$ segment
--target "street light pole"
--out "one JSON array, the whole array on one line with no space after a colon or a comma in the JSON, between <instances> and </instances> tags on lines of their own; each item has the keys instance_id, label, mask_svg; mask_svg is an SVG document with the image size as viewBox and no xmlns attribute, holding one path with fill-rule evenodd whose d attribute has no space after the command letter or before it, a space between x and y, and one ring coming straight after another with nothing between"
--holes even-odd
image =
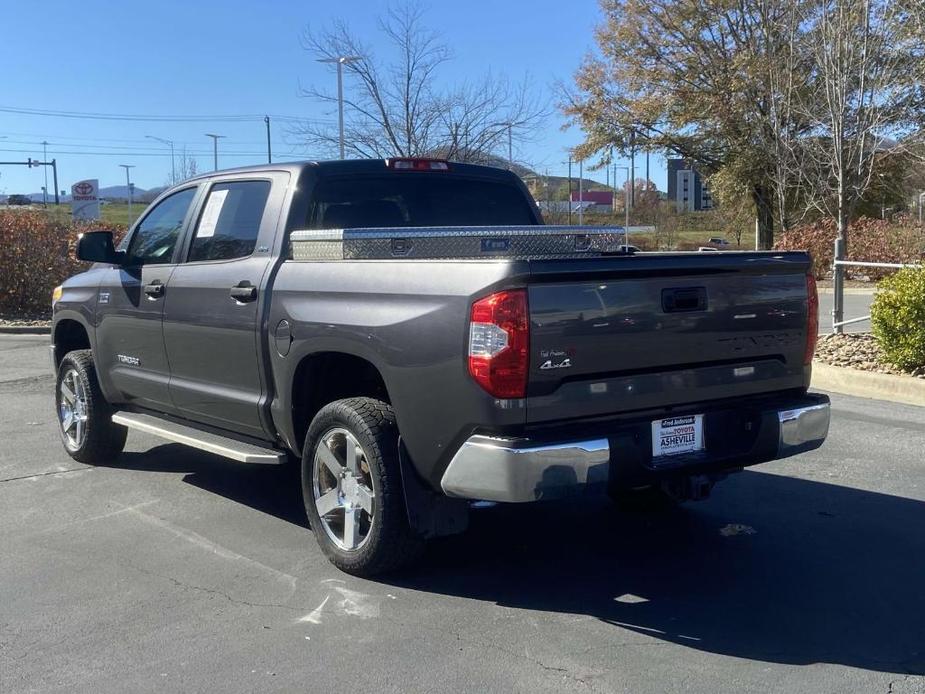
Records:
<instances>
[{"instance_id":1,"label":"street light pole","mask_svg":"<svg viewBox=\"0 0 925 694\"><path fill-rule=\"evenodd\" d=\"M568 161L568 181L567 200L568 220L568 224L571 225L571 209L572 175L572 159L571 154L569 154Z\"/></svg>"},{"instance_id":2,"label":"street light pole","mask_svg":"<svg viewBox=\"0 0 925 694\"><path fill-rule=\"evenodd\" d=\"M47 170L47 165L43 169L44 175L44 182L45 184L43 190L43 206L47 207L47 189L48 185ZM43 149L43 162L47 162L47 141L42 141Z\"/></svg>"},{"instance_id":3,"label":"street light pole","mask_svg":"<svg viewBox=\"0 0 925 694\"><path fill-rule=\"evenodd\" d=\"M266 128L267 149L267 153L268 163L272 163L271 148L271 140L270 121L270 117L267 115L265 115L264 120Z\"/></svg>"},{"instance_id":4,"label":"street light pole","mask_svg":"<svg viewBox=\"0 0 925 694\"><path fill-rule=\"evenodd\" d=\"M132 190L130 180L130 169L135 167L135 165L120 164L119 166L125 169L128 205L128 226L130 227L133 221L132 216Z\"/></svg>"},{"instance_id":5,"label":"street light pole","mask_svg":"<svg viewBox=\"0 0 925 694\"><path fill-rule=\"evenodd\" d=\"M583 225L583 159L579 159L579 197L578 204L579 202L578 211L579 225Z\"/></svg>"},{"instance_id":6,"label":"street light pole","mask_svg":"<svg viewBox=\"0 0 925 694\"><path fill-rule=\"evenodd\" d=\"M508 150L509 170L513 171L513 166L512 143L512 123L507 123L508 137Z\"/></svg>"},{"instance_id":7,"label":"street light pole","mask_svg":"<svg viewBox=\"0 0 925 694\"><path fill-rule=\"evenodd\" d=\"M327 63L334 63L337 67L337 89L338 111L339 137L339 145L340 159L343 160L345 156L344 121L343 82L343 65L360 60L360 56L341 56L324 59L319 59L318 62Z\"/></svg>"},{"instance_id":8,"label":"street light pole","mask_svg":"<svg viewBox=\"0 0 925 694\"><path fill-rule=\"evenodd\" d=\"M177 182L174 151L174 142L166 139L150 135L146 135L147 138L169 145L171 154L171 184L176 184Z\"/></svg>"},{"instance_id":9,"label":"street light pole","mask_svg":"<svg viewBox=\"0 0 925 694\"><path fill-rule=\"evenodd\" d=\"M206 136L213 139L214 170L217 171L218 167L217 146L217 140L227 137L223 135L206 133Z\"/></svg>"},{"instance_id":10,"label":"street light pole","mask_svg":"<svg viewBox=\"0 0 925 694\"><path fill-rule=\"evenodd\" d=\"M626 187L624 193L624 214L625 218L624 231L624 244L628 246L629 244L629 209L630 201L629 197L630 177L630 166L615 166L615 171L618 169L622 169L626 171ZM616 172L614 177L616 181Z\"/></svg>"}]
</instances>

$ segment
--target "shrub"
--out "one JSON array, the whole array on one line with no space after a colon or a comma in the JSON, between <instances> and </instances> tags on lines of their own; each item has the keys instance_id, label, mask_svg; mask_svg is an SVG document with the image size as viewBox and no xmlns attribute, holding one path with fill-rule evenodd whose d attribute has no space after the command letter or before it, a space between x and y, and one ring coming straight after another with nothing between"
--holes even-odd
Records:
<instances>
[{"instance_id":1,"label":"shrub","mask_svg":"<svg viewBox=\"0 0 925 694\"><path fill-rule=\"evenodd\" d=\"M893 223L888 220L861 218L850 225L848 259L857 261L914 263L920 261L925 244L921 230L915 229L911 223ZM834 252L834 241L838 233L834 220L826 219L815 223L794 228L778 235L775 245L776 250L808 250L813 257L813 271L817 279L827 277L831 271ZM890 274L893 270L872 268L848 268L851 274L866 275L877 280Z\"/></svg>"},{"instance_id":2,"label":"shrub","mask_svg":"<svg viewBox=\"0 0 925 694\"><path fill-rule=\"evenodd\" d=\"M2 210L0 214L0 315L21 318L47 317L50 313L51 291L69 276L87 269L88 265L75 259L74 252L78 235L92 229L104 229L113 231L117 242L125 232L124 227L100 221L79 223L59 220L41 210Z\"/></svg>"},{"instance_id":3,"label":"shrub","mask_svg":"<svg viewBox=\"0 0 925 694\"><path fill-rule=\"evenodd\" d=\"M877 338L887 361L902 369L909 371L925 366L925 268L905 268L879 282L879 289L871 306L871 321L874 334Z\"/></svg>"}]
</instances>

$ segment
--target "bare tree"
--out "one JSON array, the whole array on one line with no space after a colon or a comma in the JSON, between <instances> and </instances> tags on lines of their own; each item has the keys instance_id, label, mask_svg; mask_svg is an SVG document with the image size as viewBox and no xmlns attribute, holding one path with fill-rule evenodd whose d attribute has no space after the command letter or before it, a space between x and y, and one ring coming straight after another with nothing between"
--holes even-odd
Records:
<instances>
[{"instance_id":1,"label":"bare tree","mask_svg":"<svg viewBox=\"0 0 925 694\"><path fill-rule=\"evenodd\" d=\"M177 161L176 170L176 180L171 183L172 184L191 178L197 175L198 171L198 164L196 158L188 154L185 145L180 151Z\"/></svg>"},{"instance_id":2,"label":"bare tree","mask_svg":"<svg viewBox=\"0 0 925 694\"><path fill-rule=\"evenodd\" d=\"M391 62L380 61L370 46L361 41L342 19L317 32L307 28L302 35L302 47L317 60L330 60L353 55L357 59L342 65L345 75L345 149L353 156L363 158L436 155L462 161L485 161L506 158L508 145L521 144L532 139L547 111L526 78L521 84L490 73L474 81L446 89L439 88L438 70L451 58L451 52L436 33L425 28L423 8L412 2L391 7L379 22L379 29L395 52ZM307 121L291 130L294 138L329 155L338 150L339 136L336 124ZM302 95L328 105L337 105L337 94L313 85L300 90Z\"/></svg>"},{"instance_id":3,"label":"bare tree","mask_svg":"<svg viewBox=\"0 0 925 694\"><path fill-rule=\"evenodd\" d=\"M871 186L877 163L892 150L899 150L898 140L910 130L922 125L925 108L915 76L922 47L908 26L922 11L917 0L817 0L804 8L802 21L812 29L807 34L809 50L814 62L813 89L805 91L798 107L799 115L810 123L810 131L800 144L803 157L801 162L802 182L814 206L837 221L838 236L848 241L848 226L855 207Z\"/></svg>"}]
</instances>

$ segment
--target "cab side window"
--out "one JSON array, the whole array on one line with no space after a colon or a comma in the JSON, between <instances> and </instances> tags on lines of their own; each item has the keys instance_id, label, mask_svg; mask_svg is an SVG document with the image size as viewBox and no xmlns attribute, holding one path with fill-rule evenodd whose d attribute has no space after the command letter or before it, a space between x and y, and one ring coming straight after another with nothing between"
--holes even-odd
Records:
<instances>
[{"instance_id":1,"label":"cab side window","mask_svg":"<svg viewBox=\"0 0 925 694\"><path fill-rule=\"evenodd\" d=\"M186 215L195 195L196 187L191 187L172 194L157 204L144 218L136 228L129 242L126 254L126 265L162 264L171 262L174 249L179 238Z\"/></svg>"},{"instance_id":2,"label":"cab side window","mask_svg":"<svg viewBox=\"0 0 925 694\"><path fill-rule=\"evenodd\" d=\"M237 181L216 184L210 190L198 222L188 258L191 262L204 261L227 260L249 256L254 250L271 186L270 181Z\"/></svg>"}]
</instances>

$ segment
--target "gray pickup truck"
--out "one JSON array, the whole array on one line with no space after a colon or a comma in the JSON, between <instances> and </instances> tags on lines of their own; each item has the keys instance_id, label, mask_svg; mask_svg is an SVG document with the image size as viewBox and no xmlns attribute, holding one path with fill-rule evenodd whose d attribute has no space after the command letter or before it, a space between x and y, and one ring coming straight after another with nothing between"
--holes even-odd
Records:
<instances>
[{"instance_id":1,"label":"gray pickup truck","mask_svg":"<svg viewBox=\"0 0 925 694\"><path fill-rule=\"evenodd\" d=\"M120 455L131 428L246 463L282 464L298 458L306 514L324 553L344 571L367 576L399 567L417 555L427 538L464 531L472 501L529 502L600 490L620 501L649 495L696 500L732 470L818 448L829 431L829 398L808 392L817 326L817 296L806 253L634 253L616 229L545 226L525 186L509 171L423 158L268 165L217 172L173 186L152 203L116 249L109 232L87 232L78 241L77 256L95 265L55 289L52 338L57 408L64 447L76 461L100 463Z\"/></svg>"}]
</instances>

